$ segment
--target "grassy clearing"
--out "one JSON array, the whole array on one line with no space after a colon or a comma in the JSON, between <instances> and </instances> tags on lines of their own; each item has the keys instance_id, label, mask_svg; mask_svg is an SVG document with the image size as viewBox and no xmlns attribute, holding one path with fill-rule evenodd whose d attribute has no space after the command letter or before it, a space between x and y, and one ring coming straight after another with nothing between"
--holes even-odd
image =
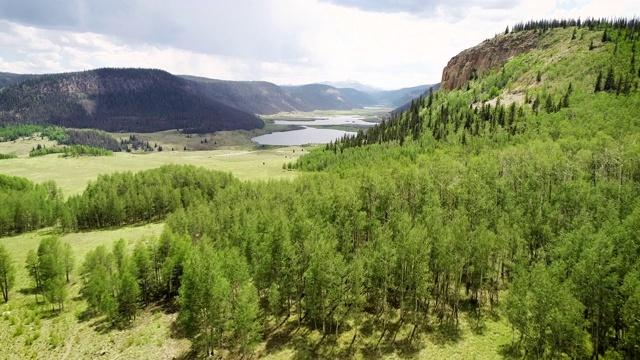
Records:
<instances>
[{"instance_id":1,"label":"grassy clearing","mask_svg":"<svg viewBox=\"0 0 640 360\"><path fill-rule=\"evenodd\" d=\"M7 154L13 154L19 157L28 157L31 150L39 144L48 147L52 147L58 144L54 141L35 136L34 137L22 138L14 141L0 142L0 153Z\"/></svg>"},{"instance_id":2,"label":"grassy clearing","mask_svg":"<svg viewBox=\"0 0 640 360\"><path fill-rule=\"evenodd\" d=\"M69 292L69 299L61 312L51 313L49 306L36 304L34 296L29 293L32 285L24 265L27 252L38 247L41 237L53 234L51 229L0 239L14 259L17 270L16 283L11 293L9 303L0 303L0 343L4 344L0 356L4 359L82 359L102 357L106 358L149 359L173 359L189 352L189 341L172 336L176 314L167 312L157 307L147 309L138 318L130 329L124 330L110 329L103 318L84 318L83 313L86 308L86 302L79 297L80 281L78 273L85 254L99 245L111 246L115 240L123 238L130 247L140 238L160 234L163 224L144 225L113 230L61 235L62 240L72 244L77 260L76 268L72 277Z\"/></svg>"},{"instance_id":3,"label":"grassy clearing","mask_svg":"<svg viewBox=\"0 0 640 360\"><path fill-rule=\"evenodd\" d=\"M381 323L374 320L367 321L351 347L354 331L350 325L345 325L346 329L337 335L333 334L322 337L321 330L310 330L305 327L298 329L295 315L278 328L275 321L270 322L267 328L268 339L258 347L259 357L267 359L312 359L316 358L355 359L400 359L404 358L427 359L499 359L510 358L507 349L512 342L511 331L507 321L496 313L490 317L485 317L480 323L468 313L462 312L458 330L438 324L436 318L430 317L428 324L424 325L423 334L419 337L415 337L409 345L409 338L414 326L405 323L400 327L398 316L393 320L379 345L378 344L382 330Z\"/></svg>"},{"instance_id":4,"label":"grassy clearing","mask_svg":"<svg viewBox=\"0 0 640 360\"><path fill-rule=\"evenodd\" d=\"M142 141L148 142L153 146L154 144L163 147L164 151L168 151L172 149L175 151L184 151L185 146L187 150L203 151L208 150L243 150L258 149L260 145L251 141L251 138L273 132L284 131L291 130L289 125L278 125L266 121L263 129L227 131L221 131L211 134L185 134L175 130L170 130L152 133L110 133L117 139L129 139L129 136L134 135Z\"/></svg>"},{"instance_id":5,"label":"grassy clearing","mask_svg":"<svg viewBox=\"0 0 640 360\"><path fill-rule=\"evenodd\" d=\"M293 162L306 151L300 147L290 147L260 150L224 150L202 151L166 151L143 154L115 153L114 156L97 158L89 157L61 158L55 154L35 158L21 157L13 159L2 160L0 170L2 174L24 177L38 183L48 180L55 180L57 184L61 186L65 195L80 193L86 186L88 182L97 178L99 174L129 171L134 172L159 167L166 164L183 164L199 166L210 169L231 173L243 180L292 179L297 173L281 169L284 163ZM26 147L20 140L16 143L18 149Z\"/></svg>"}]
</instances>

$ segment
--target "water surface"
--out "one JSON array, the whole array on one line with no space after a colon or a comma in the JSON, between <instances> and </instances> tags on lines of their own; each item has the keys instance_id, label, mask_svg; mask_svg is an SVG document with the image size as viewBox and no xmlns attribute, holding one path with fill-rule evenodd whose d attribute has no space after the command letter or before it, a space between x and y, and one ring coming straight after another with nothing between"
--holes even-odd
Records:
<instances>
[{"instance_id":1,"label":"water surface","mask_svg":"<svg viewBox=\"0 0 640 360\"><path fill-rule=\"evenodd\" d=\"M310 128L305 127L305 129L272 133L252 138L253 141L263 145L276 145L289 146L313 144L323 144L331 142L343 137L346 134L356 134L353 132L348 132L339 130Z\"/></svg>"}]
</instances>

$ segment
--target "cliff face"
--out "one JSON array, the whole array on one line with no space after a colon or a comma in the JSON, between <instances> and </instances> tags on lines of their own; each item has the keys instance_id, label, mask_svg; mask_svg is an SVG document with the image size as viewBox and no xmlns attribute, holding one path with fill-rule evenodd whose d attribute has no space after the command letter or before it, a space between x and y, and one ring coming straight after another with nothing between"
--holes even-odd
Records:
<instances>
[{"instance_id":1,"label":"cliff face","mask_svg":"<svg viewBox=\"0 0 640 360\"><path fill-rule=\"evenodd\" d=\"M538 33L531 30L517 33L505 35L490 39L472 48L463 51L452 58L444 69L441 82L441 87L446 90L460 89L475 74L479 76L484 72L498 66L502 66L512 57L530 50L534 48L538 42Z\"/></svg>"}]
</instances>

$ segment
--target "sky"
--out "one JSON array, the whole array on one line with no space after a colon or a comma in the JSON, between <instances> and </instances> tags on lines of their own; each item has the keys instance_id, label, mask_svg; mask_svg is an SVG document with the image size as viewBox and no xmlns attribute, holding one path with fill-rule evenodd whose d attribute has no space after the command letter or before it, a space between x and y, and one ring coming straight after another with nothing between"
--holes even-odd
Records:
<instances>
[{"instance_id":1,"label":"sky","mask_svg":"<svg viewBox=\"0 0 640 360\"><path fill-rule=\"evenodd\" d=\"M0 72L25 73L49 73L79 71L103 67L159 68L174 73L229 80L257 80L283 84L300 84L327 81L356 81L381 88L392 89L440 82L443 69L450 58L518 22L544 18L629 17L640 16L640 1L632 0L276 0L0 0Z\"/></svg>"}]
</instances>

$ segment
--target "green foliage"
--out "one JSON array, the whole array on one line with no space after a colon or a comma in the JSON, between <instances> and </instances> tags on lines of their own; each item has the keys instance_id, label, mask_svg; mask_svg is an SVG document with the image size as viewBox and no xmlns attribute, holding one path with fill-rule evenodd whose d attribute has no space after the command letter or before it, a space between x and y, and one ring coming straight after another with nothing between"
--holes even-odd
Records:
<instances>
[{"instance_id":1,"label":"green foliage","mask_svg":"<svg viewBox=\"0 0 640 360\"><path fill-rule=\"evenodd\" d=\"M34 281L36 296L37 301L37 293L41 293L45 301L51 304L54 310L57 304L59 309L62 309L67 296L67 290L65 282L65 277L66 273L64 257L65 245L63 245L57 237L52 236L43 238L40 242L37 253L30 251L27 257L26 263L29 274Z\"/></svg>"},{"instance_id":2,"label":"green foliage","mask_svg":"<svg viewBox=\"0 0 640 360\"><path fill-rule=\"evenodd\" d=\"M567 285L560 282L550 268L543 264L537 263L527 270L520 270L510 289L509 295L505 302L505 306L508 318L520 335L520 342L525 350L525 355L534 358L556 357L563 353L575 358L584 356L584 336L582 328L582 304L573 297Z\"/></svg>"},{"instance_id":3,"label":"green foliage","mask_svg":"<svg viewBox=\"0 0 640 360\"><path fill-rule=\"evenodd\" d=\"M37 229L55 224L62 202L62 196L61 191L54 182L48 181L42 184L35 184L28 180L23 178L0 175L0 219L0 236L23 232Z\"/></svg>"},{"instance_id":4,"label":"green foliage","mask_svg":"<svg viewBox=\"0 0 640 360\"><path fill-rule=\"evenodd\" d=\"M0 288L4 301L8 303L9 297L9 292L13 286L15 281L15 268L12 260L9 254L3 244L0 244Z\"/></svg>"},{"instance_id":5,"label":"green foliage","mask_svg":"<svg viewBox=\"0 0 640 360\"><path fill-rule=\"evenodd\" d=\"M229 174L213 172L191 166L167 165L159 168L134 174L130 172L99 176L95 182L89 184L83 194L69 198L63 211L63 227L68 230L76 229L97 228L157 220L162 219L168 214L180 208L186 208L195 203L212 199L218 191L239 181Z\"/></svg>"},{"instance_id":6,"label":"green foliage","mask_svg":"<svg viewBox=\"0 0 640 360\"><path fill-rule=\"evenodd\" d=\"M583 50L553 63L546 60L559 46L580 47L579 41L567 46L571 29L543 35L551 48L517 56L501 69L471 80L465 89L435 94L401 114L395 114L366 133L348 137L297 160L297 169L328 172L343 180L363 183L367 195L359 199L404 199L403 205L383 205L385 217L379 217L361 202L352 200L357 212L362 210L375 230L367 242L371 247L366 274L374 313L386 325L388 308L409 314L406 292L423 294L438 303L431 311L442 321L456 321L460 298L458 288L464 284L468 298L496 300L499 286L510 287L506 306L509 319L521 340L514 346L523 348L525 357L586 357L619 352L630 359L637 356L638 339L633 321L637 283L629 273L634 267L640 250L637 245L638 209L638 155L640 94L630 85L629 64L633 62L632 42L640 24L636 21L585 21L589 31L606 31L605 50L614 50L613 38L617 43L617 53ZM429 234L420 236L430 267L420 273L404 254L419 252L402 241L412 233ZM517 86L527 87L524 104L502 105L499 98L494 105L478 103ZM374 173L384 180L393 195L379 192L385 187L366 181ZM418 277L430 287L411 289L406 280ZM530 25L546 31L563 24L543 22ZM413 188L401 187L403 175L412 180ZM337 225L336 234L354 231ZM354 255L340 249L344 259ZM339 192L340 187L333 184L325 186ZM496 274L514 274L509 280ZM403 212L409 214L409 220L401 220ZM411 211L412 203L424 204ZM544 83L539 83L541 72L545 73ZM396 289L378 292L372 289ZM516 26L513 31L526 31Z\"/></svg>"},{"instance_id":7,"label":"green foliage","mask_svg":"<svg viewBox=\"0 0 640 360\"><path fill-rule=\"evenodd\" d=\"M43 137L47 137L51 140L56 141L62 141L67 138L61 128L53 126L48 126L29 124L24 124L20 125L0 126L0 141L14 141L22 137L30 137L37 133L38 133Z\"/></svg>"},{"instance_id":8,"label":"green foliage","mask_svg":"<svg viewBox=\"0 0 640 360\"><path fill-rule=\"evenodd\" d=\"M11 159L17 158L17 155L13 154L4 154L0 153L0 160Z\"/></svg>"},{"instance_id":9,"label":"green foliage","mask_svg":"<svg viewBox=\"0 0 640 360\"><path fill-rule=\"evenodd\" d=\"M54 147L48 147L50 148L43 147L39 149L35 149L30 152L29 156L31 157L40 156L57 153L61 153L64 157L73 156L112 156L113 152L109 150L81 145L72 145L74 146Z\"/></svg>"}]
</instances>

